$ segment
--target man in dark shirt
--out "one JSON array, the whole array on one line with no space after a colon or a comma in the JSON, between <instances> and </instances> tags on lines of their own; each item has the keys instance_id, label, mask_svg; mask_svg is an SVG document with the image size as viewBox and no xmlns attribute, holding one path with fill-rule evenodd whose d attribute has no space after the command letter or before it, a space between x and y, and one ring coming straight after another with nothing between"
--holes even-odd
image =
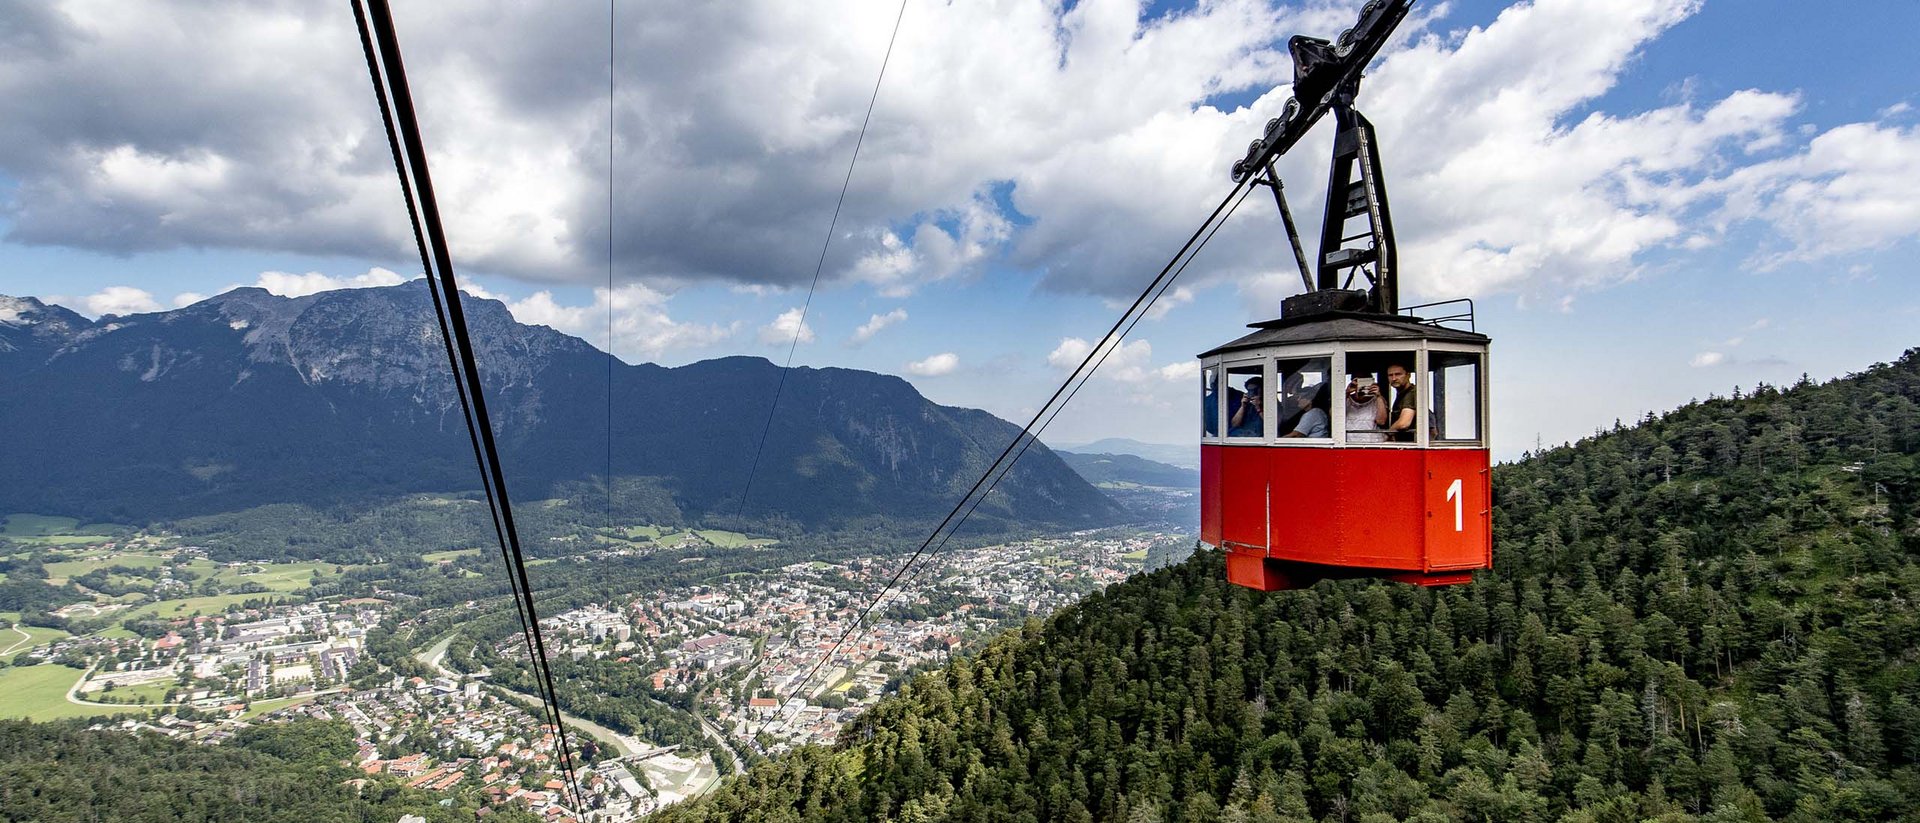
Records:
<instances>
[{"instance_id":1,"label":"man in dark shirt","mask_svg":"<svg viewBox=\"0 0 1920 823\"><path fill-rule=\"evenodd\" d=\"M1408 367L1399 362L1388 365L1385 375L1394 395L1390 408L1388 429L1390 438L1395 442L1415 442L1415 428L1417 401L1417 389L1412 383Z\"/></svg>"}]
</instances>

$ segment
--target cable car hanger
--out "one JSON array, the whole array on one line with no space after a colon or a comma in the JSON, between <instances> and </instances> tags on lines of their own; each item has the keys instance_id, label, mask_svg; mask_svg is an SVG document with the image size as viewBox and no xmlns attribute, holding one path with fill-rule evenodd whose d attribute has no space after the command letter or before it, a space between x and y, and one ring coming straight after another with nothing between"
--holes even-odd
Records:
<instances>
[{"instance_id":1,"label":"cable car hanger","mask_svg":"<svg viewBox=\"0 0 1920 823\"><path fill-rule=\"evenodd\" d=\"M1249 177L1272 190L1307 294L1330 290L1349 291L1356 272L1367 276L1370 286L1361 305L1353 294L1324 295L1341 308L1358 308L1384 314L1398 314L1397 257L1374 127L1353 105L1364 71L1408 12L1413 0L1369 0L1356 23L1332 41L1303 35L1291 37L1287 46L1294 62L1293 93L1280 116L1268 121L1263 138L1252 142L1245 157L1233 164L1230 175L1236 184ZM1328 113L1333 113L1337 125L1320 246L1316 260L1317 278L1312 273L1273 161L1287 152ZM1344 224L1358 216L1369 218L1366 232L1344 237ZM1345 243L1361 239L1371 241L1365 249L1344 248ZM1352 179L1357 165L1360 180Z\"/></svg>"}]
</instances>

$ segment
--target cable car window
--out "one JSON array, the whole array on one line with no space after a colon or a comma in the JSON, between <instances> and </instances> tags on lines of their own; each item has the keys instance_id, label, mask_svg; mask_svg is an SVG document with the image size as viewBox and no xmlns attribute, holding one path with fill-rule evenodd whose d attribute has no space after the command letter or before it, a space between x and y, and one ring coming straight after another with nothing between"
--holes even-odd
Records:
<instances>
[{"instance_id":1,"label":"cable car window","mask_svg":"<svg viewBox=\"0 0 1920 823\"><path fill-rule=\"evenodd\" d=\"M1420 390L1414 379L1417 360L1415 351L1387 351L1383 352L1349 352L1347 357L1350 385L1364 385L1360 382L1370 377L1387 411L1386 422L1378 429L1368 429L1357 432L1367 439L1354 439L1358 421L1350 406L1347 412L1348 443L1360 444L1383 442L1377 438L1383 431L1386 443L1413 443L1417 441Z\"/></svg>"},{"instance_id":2,"label":"cable car window","mask_svg":"<svg viewBox=\"0 0 1920 823\"><path fill-rule=\"evenodd\" d=\"M1227 367L1227 397L1224 409L1226 436L1237 438L1262 438L1266 436L1264 416L1269 404L1263 388L1264 368L1257 363Z\"/></svg>"},{"instance_id":3,"label":"cable car window","mask_svg":"<svg viewBox=\"0 0 1920 823\"><path fill-rule=\"evenodd\" d=\"M1219 396L1219 368L1215 366L1208 366L1203 369L1202 421L1202 437L1221 437L1222 402Z\"/></svg>"},{"instance_id":4,"label":"cable car window","mask_svg":"<svg viewBox=\"0 0 1920 823\"><path fill-rule=\"evenodd\" d=\"M1310 358L1279 360L1276 364L1276 373L1280 384L1278 397L1272 405L1277 418L1276 434L1282 438L1326 440L1331 439L1331 357L1315 357Z\"/></svg>"},{"instance_id":5,"label":"cable car window","mask_svg":"<svg viewBox=\"0 0 1920 823\"><path fill-rule=\"evenodd\" d=\"M1349 373L1343 390L1345 441L1350 444L1380 444L1388 442L1389 406L1390 388L1373 373L1353 371L1353 364L1361 355L1349 355Z\"/></svg>"},{"instance_id":6,"label":"cable car window","mask_svg":"<svg viewBox=\"0 0 1920 823\"><path fill-rule=\"evenodd\" d=\"M1475 443L1481 439L1480 402L1480 355L1472 353L1429 351L1429 400L1430 438L1432 442Z\"/></svg>"}]
</instances>

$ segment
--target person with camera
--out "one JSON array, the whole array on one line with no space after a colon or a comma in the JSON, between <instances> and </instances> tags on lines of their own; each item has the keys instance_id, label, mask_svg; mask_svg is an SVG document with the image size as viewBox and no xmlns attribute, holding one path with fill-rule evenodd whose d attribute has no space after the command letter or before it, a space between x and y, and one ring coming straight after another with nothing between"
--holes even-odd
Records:
<instances>
[{"instance_id":1,"label":"person with camera","mask_svg":"<svg viewBox=\"0 0 1920 823\"><path fill-rule=\"evenodd\" d=\"M1345 417L1348 443L1387 443L1388 406L1374 377L1353 376L1345 390Z\"/></svg>"},{"instance_id":2,"label":"person with camera","mask_svg":"<svg viewBox=\"0 0 1920 823\"><path fill-rule=\"evenodd\" d=\"M1263 379L1257 376L1247 378L1244 392L1234 406L1229 423L1228 435L1234 437L1265 437L1262 414Z\"/></svg>"}]
</instances>

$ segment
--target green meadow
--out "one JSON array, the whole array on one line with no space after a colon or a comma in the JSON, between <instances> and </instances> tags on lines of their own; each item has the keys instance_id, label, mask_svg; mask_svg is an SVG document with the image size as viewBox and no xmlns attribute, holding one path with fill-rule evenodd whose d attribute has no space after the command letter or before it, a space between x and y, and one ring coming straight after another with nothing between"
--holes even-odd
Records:
<instances>
[{"instance_id":1,"label":"green meadow","mask_svg":"<svg viewBox=\"0 0 1920 823\"><path fill-rule=\"evenodd\" d=\"M0 717L45 721L79 717L92 717L144 711L138 707L96 706L74 704L66 701L66 693L80 678L82 670L55 664L8 668L0 672Z\"/></svg>"},{"instance_id":2,"label":"green meadow","mask_svg":"<svg viewBox=\"0 0 1920 823\"><path fill-rule=\"evenodd\" d=\"M84 524L74 518L40 515L25 513L13 513L0 520L0 536L19 542L53 546L81 545L104 542L125 531L125 527L108 524Z\"/></svg>"}]
</instances>

